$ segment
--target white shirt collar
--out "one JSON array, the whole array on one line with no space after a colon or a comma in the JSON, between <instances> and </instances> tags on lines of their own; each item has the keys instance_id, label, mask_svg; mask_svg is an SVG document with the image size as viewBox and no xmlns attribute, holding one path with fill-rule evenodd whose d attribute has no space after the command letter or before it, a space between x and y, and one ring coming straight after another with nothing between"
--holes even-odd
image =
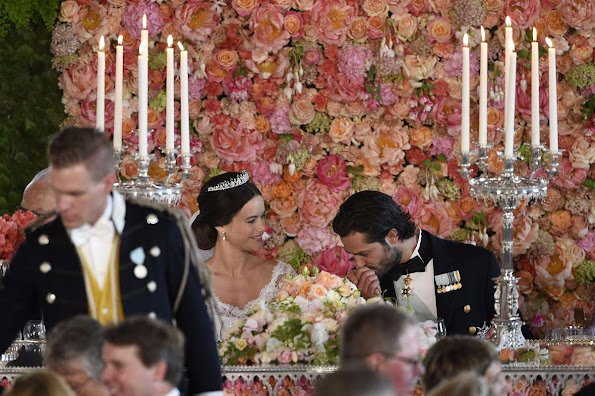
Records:
<instances>
[{"instance_id":1,"label":"white shirt collar","mask_svg":"<svg viewBox=\"0 0 595 396\"><path fill-rule=\"evenodd\" d=\"M86 223L78 227L66 230L68 233L75 246L79 246L86 242L88 238L88 234L93 227L99 223L105 223L107 222L112 223L118 234L121 234L124 228L125 222L125 218L126 206L124 197L114 190L107 198L107 204L102 214L93 226L88 223Z\"/></svg>"},{"instance_id":2,"label":"white shirt collar","mask_svg":"<svg viewBox=\"0 0 595 396\"><path fill-rule=\"evenodd\" d=\"M415 257L420 255L419 252L420 247L421 243L422 233L421 229L416 229L416 231L419 230L419 234L416 246L410 258L408 259L411 259Z\"/></svg>"},{"instance_id":3,"label":"white shirt collar","mask_svg":"<svg viewBox=\"0 0 595 396\"><path fill-rule=\"evenodd\" d=\"M179 396L180 394L179 390L176 388L174 388L165 395L163 396Z\"/></svg>"},{"instance_id":4,"label":"white shirt collar","mask_svg":"<svg viewBox=\"0 0 595 396\"><path fill-rule=\"evenodd\" d=\"M123 231L125 223L126 205L124 197L116 191L114 190L111 195L113 199L113 210L111 214L113 223L117 232L121 235Z\"/></svg>"}]
</instances>

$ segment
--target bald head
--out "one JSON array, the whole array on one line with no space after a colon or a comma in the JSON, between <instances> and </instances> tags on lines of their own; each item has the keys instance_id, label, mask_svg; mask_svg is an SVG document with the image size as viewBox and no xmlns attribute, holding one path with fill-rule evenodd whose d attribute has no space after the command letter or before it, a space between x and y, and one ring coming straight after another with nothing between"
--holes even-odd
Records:
<instances>
[{"instance_id":1,"label":"bald head","mask_svg":"<svg viewBox=\"0 0 595 396\"><path fill-rule=\"evenodd\" d=\"M41 216L45 215L56 210L56 203L53 192L49 184L48 177L49 173L47 168L38 173L29 184L28 184L23 193L23 197L21 203L21 208L32 211Z\"/></svg>"}]
</instances>

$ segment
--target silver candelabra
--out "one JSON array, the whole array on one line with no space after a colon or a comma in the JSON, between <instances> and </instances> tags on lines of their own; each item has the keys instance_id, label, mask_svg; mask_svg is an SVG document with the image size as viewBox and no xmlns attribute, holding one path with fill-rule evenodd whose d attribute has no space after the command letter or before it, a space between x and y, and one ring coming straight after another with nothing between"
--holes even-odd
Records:
<instances>
[{"instance_id":1,"label":"silver candelabra","mask_svg":"<svg viewBox=\"0 0 595 396\"><path fill-rule=\"evenodd\" d=\"M557 175L561 151L546 154L542 146L531 148L530 166L531 170L528 176L515 175L515 162L519 153L513 153L512 157L506 157L502 153L498 153L504 162L504 169L500 176L490 177L487 172L488 156L491 146L487 145L478 147L476 151L469 153L462 153L459 162L461 175L469 180L471 196L476 199L494 203L503 210L503 218L501 264L502 275L496 279L495 302L496 315L493 321L496 336L494 342L498 350L506 348L518 348L526 345L526 341L521 332L522 321L518 314L519 302L518 279L513 276L514 267L512 258L513 246L513 231L514 211L521 201L531 202L544 199L547 192L548 179L536 176L537 172L540 168L545 167L549 176L553 177ZM477 177L471 177L471 157L476 157L480 172Z\"/></svg>"},{"instance_id":2,"label":"silver candelabra","mask_svg":"<svg viewBox=\"0 0 595 396\"><path fill-rule=\"evenodd\" d=\"M185 154L179 155L175 150L165 151L166 161L166 170L168 175L164 181L160 181L152 180L148 174L149 164L154 155L142 156L135 154L133 156L138 166L138 175L135 180L127 181L122 181L120 173L123 150L119 150L115 152L117 182L113 185L124 197L146 199L166 204L170 206L174 206L178 205L181 199L181 192L184 182L191 177L190 167L191 154ZM174 181L174 176L181 171L181 182ZM181 166L177 166L177 158L181 158Z\"/></svg>"}]
</instances>

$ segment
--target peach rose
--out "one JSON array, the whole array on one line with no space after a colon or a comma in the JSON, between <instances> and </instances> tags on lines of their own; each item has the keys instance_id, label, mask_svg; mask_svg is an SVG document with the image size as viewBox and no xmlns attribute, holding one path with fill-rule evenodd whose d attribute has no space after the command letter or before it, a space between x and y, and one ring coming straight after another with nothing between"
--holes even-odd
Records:
<instances>
[{"instance_id":1,"label":"peach rose","mask_svg":"<svg viewBox=\"0 0 595 396\"><path fill-rule=\"evenodd\" d=\"M287 32L289 32L290 36L294 38L300 37L303 33L303 19L300 13L291 11L285 16L284 23L284 27Z\"/></svg>"},{"instance_id":2,"label":"peach rose","mask_svg":"<svg viewBox=\"0 0 595 396\"><path fill-rule=\"evenodd\" d=\"M558 189L554 188L548 188L545 198L541 205L544 210L548 212L553 212L561 207L563 207L565 200L562 194Z\"/></svg>"},{"instance_id":3,"label":"peach rose","mask_svg":"<svg viewBox=\"0 0 595 396\"><path fill-rule=\"evenodd\" d=\"M162 126L164 121L160 113L154 109L149 107L148 109L147 116L147 125L149 129L156 129L161 126Z\"/></svg>"},{"instance_id":4,"label":"peach rose","mask_svg":"<svg viewBox=\"0 0 595 396\"><path fill-rule=\"evenodd\" d=\"M60 85L66 95L71 97L80 101L94 99L96 86L96 72L91 64L87 64L83 62L79 62L69 69L64 71L60 77Z\"/></svg>"},{"instance_id":5,"label":"peach rose","mask_svg":"<svg viewBox=\"0 0 595 396\"><path fill-rule=\"evenodd\" d=\"M289 119L292 124L299 125L305 125L310 123L314 118L316 113L313 105L310 99L306 97L303 97L293 102L290 108L289 115Z\"/></svg>"},{"instance_id":6,"label":"peach rose","mask_svg":"<svg viewBox=\"0 0 595 396\"><path fill-rule=\"evenodd\" d=\"M239 15L244 16L251 14L258 6L259 4L258 0L232 0L231 4L234 9Z\"/></svg>"},{"instance_id":7,"label":"peach rose","mask_svg":"<svg viewBox=\"0 0 595 396\"><path fill-rule=\"evenodd\" d=\"M273 0L272 2L278 7L284 10L288 10L291 8L292 4L292 0Z\"/></svg>"},{"instance_id":8,"label":"peach rose","mask_svg":"<svg viewBox=\"0 0 595 396\"><path fill-rule=\"evenodd\" d=\"M354 19L350 28L348 32L349 37L350 37L354 40L359 42L367 40L367 29L368 31L367 17L361 16Z\"/></svg>"},{"instance_id":9,"label":"peach rose","mask_svg":"<svg viewBox=\"0 0 595 396\"><path fill-rule=\"evenodd\" d=\"M417 20L412 15L407 14L400 17L397 24L397 32L399 36L406 40L412 37L417 31Z\"/></svg>"},{"instance_id":10,"label":"peach rose","mask_svg":"<svg viewBox=\"0 0 595 396\"><path fill-rule=\"evenodd\" d=\"M565 34L568 28L566 24L562 19L559 12L556 10L549 10L546 14L544 19L548 29L549 33L556 36L561 36Z\"/></svg>"},{"instance_id":11,"label":"peach rose","mask_svg":"<svg viewBox=\"0 0 595 396\"><path fill-rule=\"evenodd\" d=\"M449 41L452 37L452 27L449 21L445 18L438 17L432 20L427 24L428 38L431 40L440 43L445 43Z\"/></svg>"},{"instance_id":12,"label":"peach rose","mask_svg":"<svg viewBox=\"0 0 595 396\"><path fill-rule=\"evenodd\" d=\"M304 33L303 38L307 41L312 42L316 42L318 39L318 29L314 26L309 24L304 26Z\"/></svg>"},{"instance_id":13,"label":"peach rose","mask_svg":"<svg viewBox=\"0 0 595 396\"><path fill-rule=\"evenodd\" d=\"M430 4L428 0L411 0L411 1L408 6L408 9L412 15L417 16L419 16L425 13L429 10L430 6Z\"/></svg>"},{"instance_id":14,"label":"peach rose","mask_svg":"<svg viewBox=\"0 0 595 396\"><path fill-rule=\"evenodd\" d=\"M121 165L121 175L127 179L133 179L137 177L138 173L138 165L137 163L132 157L128 156L123 159Z\"/></svg>"},{"instance_id":15,"label":"peach rose","mask_svg":"<svg viewBox=\"0 0 595 396\"><path fill-rule=\"evenodd\" d=\"M389 9L388 4L386 0L364 0L362 5L362 9L371 17L376 16L383 17L387 17Z\"/></svg>"},{"instance_id":16,"label":"peach rose","mask_svg":"<svg viewBox=\"0 0 595 396\"><path fill-rule=\"evenodd\" d=\"M328 289L323 286L319 284L314 284L310 289L308 294L308 298L309 300L320 299L324 298L328 292Z\"/></svg>"},{"instance_id":17,"label":"peach rose","mask_svg":"<svg viewBox=\"0 0 595 396\"><path fill-rule=\"evenodd\" d=\"M488 107L487 114L487 124L489 128L497 128L502 126L503 124L504 119L504 115L502 111L494 107Z\"/></svg>"},{"instance_id":18,"label":"peach rose","mask_svg":"<svg viewBox=\"0 0 595 396\"><path fill-rule=\"evenodd\" d=\"M316 0L293 0L292 7L293 8L302 11L310 11L315 1Z\"/></svg>"},{"instance_id":19,"label":"peach rose","mask_svg":"<svg viewBox=\"0 0 595 396\"><path fill-rule=\"evenodd\" d=\"M502 5L503 7L503 0L484 0L484 2L483 2L485 6L487 11L490 12L501 13Z\"/></svg>"},{"instance_id":20,"label":"peach rose","mask_svg":"<svg viewBox=\"0 0 595 396\"><path fill-rule=\"evenodd\" d=\"M301 217L298 213L294 211L290 216L283 216L279 215L280 219L280 223L283 230L287 235L291 237L295 237L298 233L301 227ZM278 206L277 209L281 209ZM279 213L276 210L275 213Z\"/></svg>"},{"instance_id":21,"label":"peach rose","mask_svg":"<svg viewBox=\"0 0 595 396\"><path fill-rule=\"evenodd\" d=\"M273 198L286 198L290 196L293 190L290 184L285 181L281 181L273 185L272 194Z\"/></svg>"},{"instance_id":22,"label":"peach rose","mask_svg":"<svg viewBox=\"0 0 595 396\"><path fill-rule=\"evenodd\" d=\"M409 129L409 136L411 144L420 148L426 148L430 146L432 142L432 132L429 127L423 126L417 128Z\"/></svg>"},{"instance_id":23,"label":"peach rose","mask_svg":"<svg viewBox=\"0 0 595 396\"><path fill-rule=\"evenodd\" d=\"M286 218L291 216L297 211L298 207L296 200L291 196L284 198L274 199L270 202L270 206L271 210L277 214L281 218Z\"/></svg>"},{"instance_id":24,"label":"peach rose","mask_svg":"<svg viewBox=\"0 0 595 396\"><path fill-rule=\"evenodd\" d=\"M238 60L238 53L234 50L229 50L223 49L218 51L213 55L213 59L216 65L220 68L226 70L232 70L236 67Z\"/></svg>"},{"instance_id":25,"label":"peach rose","mask_svg":"<svg viewBox=\"0 0 595 396\"><path fill-rule=\"evenodd\" d=\"M257 132L262 133L268 132L270 129L270 124L268 118L265 117L261 115L256 115L254 118L254 128Z\"/></svg>"},{"instance_id":26,"label":"peach rose","mask_svg":"<svg viewBox=\"0 0 595 396\"><path fill-rule=\"evenodd\" d=\"M334 143L342 143L348 145L351 143L351 138L353 135L355 129L355 125L350 118L342 117L337 118L333 119L329 131L329 135Z\"/></svg>"},{"instance_id":27,"label":"peach rose","mask_svg":"<svg viewBox=\"0 0 595 396\"><path fill-rule=\"evenodd\" d=\"M572 226L572 218L571 214L568 210L560 209L549 214L549 219L551 223L553 228L561 231L567 229Z\"/></svg>"},{"instance_id":28,"label":"peach rose","mask_svg":"<svg viewBox=\"0 0 595 396\"><path fill-rule=\"evenodd\" d=\"M380 17L372 17L368 19L368 36L372 39L374 39L381 38L383 34L383 30L385 25L385 19Z\"/></svg>"},{"instance_id":29,"label":"peach rose","mask_svg":"<svg viewBox=\"0 0 595 396\"><path fill-rule=\"evenodd\" d=\"M76 16L79 11L79 6L77 2L73 0L68 0L61 3L60 14L60 20L66 22L72 22L74 17Z\"/></svg>"},{"instance_id":30,"label":"peach rose","mask_svg":"<svg viewBox=\"0 0 595 396\"><path fill-rule=\"evenodd\" d=\"M426 56L406 55L404 62L404 72L408 79L416 81L420 81L429 78L433 75L434 71L434 67L437 62L437 58L433 56Z\"/></svg>"}]
</instances>

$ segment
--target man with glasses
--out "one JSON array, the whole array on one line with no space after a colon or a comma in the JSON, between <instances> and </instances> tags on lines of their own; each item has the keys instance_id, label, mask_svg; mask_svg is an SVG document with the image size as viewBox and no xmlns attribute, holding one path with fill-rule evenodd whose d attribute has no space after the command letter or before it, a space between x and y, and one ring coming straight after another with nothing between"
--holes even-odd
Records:
<instances>
[{"instance_id":1,"label":"man with glasses","mask_svg":"<svg viewBox=\"0 0 595 396\"><path fill-rule=\"evenodd\" d=\"M101 381L101 375L104 365L102 358L103 339L102 334L102 326L95 320L87 316L80 315L59 323L49 334L45 357L45 367L61 376L78 396L108 396L108 391Z\"/></svg>"},{"instance_id":2,"label":"man with glasses","mask_svg":"<svg viewBox=\"0 0 595 396\"><path fill-rule=\"evenodd\" d=\"M421 360L417 335L419 330L416 320L403 309L384 304L377 305L369 305L358 308L351 314L343 326L341 337L341 353L340 360L342 368L349 368L360 365L364 365L373 370L378 372L392 382L395 395L404 395L409 394L415 380L425 372Z\"/></svg>"},{"instance_id":3,"label":"man with glasses","mask_svg":"<svg viewBox=\"0 0 595 396\"><path fill-rule=\"evenodd\" d=\"M49 218L56 210L56 201L48 179L49 175L49 169L45 168L35 175L34 177L24 190L22 200L19 209L32 212L40 218Z\"/></svg>"},{"instance_id":4,"label":"man with glasses","mask_svg":"<svg viewBox=\"0 0 595 396\"><path fill-rule=\"evenodd\" d=\"M208 284L203 286L193 263L195 254L191 232L183 215L160 205L127 200L114 190L114 152L105 134L93 129L69 127L56 135L49 144L49 183L54 193L59 215L49 223L32 229L14 256L4 279L4 287L0 288L0 303L4 315L0 325L0 353L5 350L25 323L40 307L48 332L60 321L81 314L88 314L104 325L121 322L125 317L142 314L160 318L170 324L175 324L187 336L186 353L190 394L220 394L221 386L220 366L212 326L204 300L208 293Z\"/></svg>"}]
</instances>

